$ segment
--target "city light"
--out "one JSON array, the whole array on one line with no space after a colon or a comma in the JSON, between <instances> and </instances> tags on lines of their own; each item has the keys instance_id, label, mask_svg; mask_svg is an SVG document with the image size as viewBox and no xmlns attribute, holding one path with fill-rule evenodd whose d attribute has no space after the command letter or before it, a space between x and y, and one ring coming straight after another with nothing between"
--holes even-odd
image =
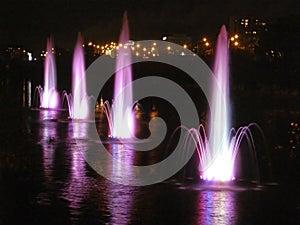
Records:
<instances>
[{"instance_id":1,"label":"city light","mask_svg":"<svg viewBox=\"0 0 300 225\"><path fill-rule=\"evenodd\" d=\"M28 61L32 61L32 53L29 52L27 53L28 57Z\"/></svg>"}]
</instances>

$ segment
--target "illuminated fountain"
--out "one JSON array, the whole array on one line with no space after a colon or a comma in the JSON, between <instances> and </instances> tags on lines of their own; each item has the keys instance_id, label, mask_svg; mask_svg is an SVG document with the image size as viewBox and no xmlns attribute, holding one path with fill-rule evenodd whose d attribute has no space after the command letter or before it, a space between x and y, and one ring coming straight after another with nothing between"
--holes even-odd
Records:
<instances>
[{"instance_id":1,"label":"illuminated fountain","mask_svg":"<svg viewBox=\"0 0 300 225\"><path fill-rule=\"evenodd\" d=\"M44 66L44 87L38 86L36 89L35 94L35 98L38 93L40 102L39 108L53 109L57 109L59 106L59 94L57 90L57 84L56 65L55 63L53 43L50 37L47 41L47 46L45 59Z\"/></svg>"},{"instance_id":2,"label":"illuminated fountain","mask_svg":"<svg viewBox=\"0 0 300 225\"><path fill-rule=\"evenodd\" d=\"M210 141L207 137L204 126L200 125L198 129L193 128L188 131L187 144L191 144L196 147L200 162L199 164L200 178L204 180L213 181L230 181L235 179L235 173L234 166L238 151L243 140L246 139L251 153L255 155L255 148L250 127L258 125L253 123L247 126L241 127L236 130L234 128L230 128L231 123L230 112L229 87L228 46L227 33L225 26L223 26L218 37L215 58L214 72L217 82L211 87L213 99L213 103L210 107L214 109L208 123L210 135ZM221 88L221 92L216 92L217 88Z\"/></svg>"},{"instance_id":3,"label":"illuminated fountain","mask_svg":"<svg viewBox=\"0 0 300 225\"><path fill-rule=\"evenodd\" d=\"M135 129L134 114L132 110L133 105L132 88L124 88L128 85L131 85L132 79L132 73L131 66L123 67L125 65L131 65L131 50L129 45L128 47L129 37L129 29L126 11L123 18L123 23L119 40L120 44L119 48L117 52L116 66L116 70L114 84L114 100L111 105L107 102L105 102L104 107L104 111L107 117L108 122L109 126L109 135L111 138L126 139L133 137L132 133Z\"/></svg>"},{"instance_id":4,"label":"illuminated fountain","mask_svg":"<svg viewBox=\"0 0 300 225\"><path fill-rule=\"evenodd\" d=\"M80 34L78 34L78 38L77 43L75 47L73 58L72 73L72 94L68 94L64 92L63 96L66 100L68 105L69 117L72 119L88 119L89 115L89 111L88 107L89 101L89 97L87 94L86 86L85 67L84 51L82 45L82 39Z\"/></svg>"}]
</instances>

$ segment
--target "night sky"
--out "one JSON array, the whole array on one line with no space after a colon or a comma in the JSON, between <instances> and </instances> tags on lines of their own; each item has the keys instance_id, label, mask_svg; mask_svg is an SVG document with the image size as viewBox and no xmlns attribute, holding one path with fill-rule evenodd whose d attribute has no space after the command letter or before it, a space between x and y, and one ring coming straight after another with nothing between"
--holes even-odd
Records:
<instances>
[{"instance_id":1,"label":"night sky","mask_svg":"<svg viewBox=\"0 0 300 225\"><path fill-rule=\"evenodd\" d=\"M71 48L74 46L78 31L82 32L86 40L102 41L117 40L121 23L123 12L127 9L131 32L131 37L138 40L145 39L158 39L164 34L172 34L183 33L196 37L200 35L210 35L214 37L222 24L228 24L229 16L257 16L271 22L279 18L293 15L300 16L300 5L299 0L260 0L248 1L234 0L230 1L208 0L188 0L184 1L168 0L163 1L153 0L140 1L104 0L93 1L63 0L33 0L13 1L5 0L5 2L1 1L0 14L0 46L15 45L21 45L28 49L37 50L43 49L48 35L53 35L56 46L67 48Z\"/></svg>"}]
</instances>

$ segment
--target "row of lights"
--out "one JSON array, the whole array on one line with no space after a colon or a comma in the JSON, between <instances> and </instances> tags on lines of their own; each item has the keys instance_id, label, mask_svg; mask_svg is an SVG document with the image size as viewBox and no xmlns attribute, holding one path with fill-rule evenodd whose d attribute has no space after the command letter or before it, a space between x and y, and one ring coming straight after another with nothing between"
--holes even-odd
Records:
<instances>
[{"instance_id":1,"label":"row of lights","mask_svg":"<svg viewBox=\"0 0 300 225\"><path fill-rule=\"evenodd\" d=\"M159 50L157 47L157 43L153 42L151 46L141 46L140 42L136 44L132 41L131 41L125 44L120 43L118 44L114 42L110 42L110 44L102 45L102 46L95 44L91 41L87 43L87 46L95 49L93 50L101 54L112 55L113 55L115 50L119 50L121 48L128 49L126 48L131 48L132 51L136 51L134 53L137 57L142 56L142 57L146 57L153 56L151 57L159 56ZM174 54L173 50L172 50L171 46L167 46L166 49L168 52L168 54ZM186 49L188 48L188 44L184 44L182 47ZM83 43L83 47L86 47L85 43L84 45ZM182 52L179 54L184 55ZM99 49L99 51L96 50Z\"/></svg>"},{"instance_id":2,"label":"row of lights","mask_svg":"<svg viewBox=\"0 0 300 225\"><path fill-rule=\"evenodd\" d=\"M19 47L17 48L9 47L6 49L6 53L7 52L12 55L17 54L15 55L19 55L22 54L27 56L28 61L32 61L32 60L36 61L38 59L34 58L33 57L32 53L24 49L23 50Z\"/></svg>"},{"instance_id":3,"label":"row of lights","mask_svg":"<svg viewBox=\"0 0 300 225\"><path fill-rule=\"evenodd\" d=\"M117 43L112 41L112 42L102 45L96 44L91 41L87 43L87 46L90 47L94 48L94 51L99 54L108 54L114 49L117 47ZM84 44L81 46L86 47L86 45Z\"/></svg>"}]
</instances>

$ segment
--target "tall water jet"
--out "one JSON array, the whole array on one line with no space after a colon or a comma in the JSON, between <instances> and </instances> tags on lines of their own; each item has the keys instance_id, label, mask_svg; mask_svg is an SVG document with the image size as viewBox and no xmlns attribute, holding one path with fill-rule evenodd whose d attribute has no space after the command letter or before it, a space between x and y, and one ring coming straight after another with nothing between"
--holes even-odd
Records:
<instances>
[{"instance_id":1,"label":"tall water jet","mask_svg":"<svg viewBox=\"0 0 300 225\"><path fill-rule=\"evenodd\" d=\"M84 52L82 44L82 38L80 34L78 34L78 39L75 48L73 57L72 74L72 93L71 106L69 112L71 118L74 119L87 119L89 114L88 104L88 100L89 98L87 94L86 86L85 67L85 63Z\"/></svg>"},{"instance_id":2,"label":"tall water jet","mask_svg":"<svg viewBox=\"0 0 300 225\"><path fill-rule=\"evenodd\" d=\"M44 65L44 85L40 100L40 107L45 108L55 109L58 108L59 104L59 95L57 91L57 84L56 65L55 63L53 43L51 38L50 37L47 41L46 55Z\"/></svg>"},{"instance_id":3,"label":"tall water jet","mask_svg":"<svg viewBox=\"0 0 300 225\"><path fill-rule=\"evenodd\" d=\"M234 159L231 157L233 156L229 145L228 135L230 124L230 109L229 86L229 59L228 61L229 53L227 36L227 32L225 26L223 25L217 39L215 59L214 65L213 72L216 78L217 82L213 83L211 88L212 92L213 99L213 103L212 107L214 108L213 113L209 120L210 144L210 148L211 158L209 161L213 163L207 167L209 168L204 172L204 177L217 179L224 180L229 180L233 178L233 165ZM217 88L220 88L221 92L216 92Z\"/></svg>"},{"instance_id":4,"label":"tall water jet","mask_svg":"<svg viewBox=\"0 0 300 225\"><path fill-rule=\"evenodd\" d=\"M119 39L120 44L120 48L118 49L116 63L116 71L114 83L114 102L112 103L111 116L111 120L112 128L110 136L114 138L120 138L124 139L132 137L132 133L135 128L134 120L134 116L132 112L133 101L132 92L132 88L124 88L128 85L131 85L132 80L131 57L131 50L129 45L128 47L129 37L129 28L127 14L125 11L123 18L123 22L121 32ZM124 65L130 65L125 67L123 68Z\"/></svg>"},{"instance_id":5,"label":"tall water jet","mask_svg":"<svg viewBox=\"0 0 300 225\"><path fill-rule=\"evenodd\" d=\"M249 149L254 158L256 164L255 147L252 133L250 129L253 125L257 127L261 133L260 128L254 123L241 127L236 130L231 128L229 88L229 53L227 36L227 32L225 26L222 26L217 42L214 66L213 70L216 80L211 87L212 95L211 114L208 122L210 138L208 141L204 126L201 124L198 129L194 128L188 130L188 135L187 137L192 139L193 144L196 148L199 158L200 163L199 166L200 176L203 180L214 181L229 181L235 179L235 175L234 166L236 158L240 145L244 138L248 141ZM220 92L217 91L219 88Z\"/></svg>"}]
</instances>

